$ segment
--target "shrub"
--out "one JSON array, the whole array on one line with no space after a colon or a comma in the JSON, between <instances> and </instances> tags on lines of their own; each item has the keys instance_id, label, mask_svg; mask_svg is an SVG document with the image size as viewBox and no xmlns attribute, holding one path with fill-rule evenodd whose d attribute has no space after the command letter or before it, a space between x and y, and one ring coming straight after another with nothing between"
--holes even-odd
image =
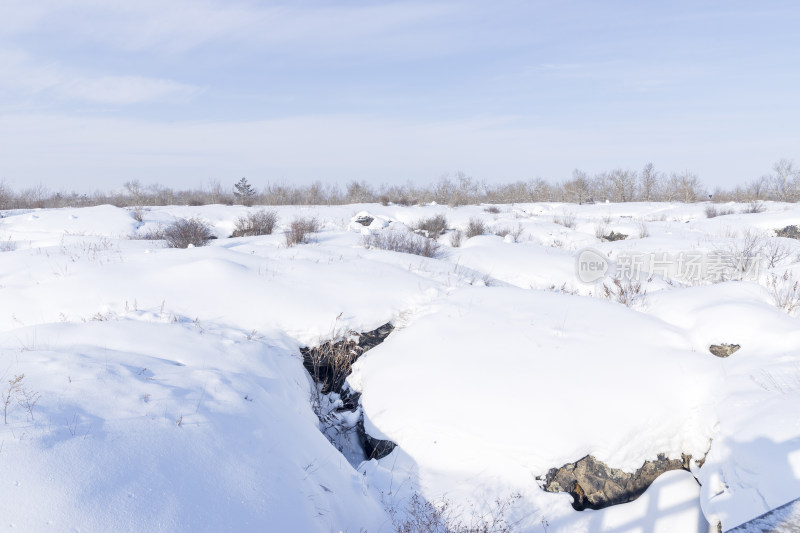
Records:
<instances>
[{"instance_id":1,"label":"shrub","mask_svg":"<svg viewBox=\"0 0 800 533\"><path fill-rule=\"evenodd\" d=\"M422 219L416 222L413 227L414 231L422 234L427 237L434 239L438 238L442 234L444 233L447 228L447 221L444 215L439 214L428 218Z\"/></svg>"},{"instance_id":2,"label":"shrub","mask_svg":"<svg viewBox=\"0 0 800 533\"><path fill-rule=\"evenodd\" d=\"M149 228L142 235L137 238L143 240L165 240L164 228L160 223L158 226Z\"/></svg>"},{"instance_id":3,"label":"shrub","mask_svg":"<svg viewBox=\"0 0 800 533\"><path fill-rule=\"evenodd\" d=\"M573 213L566 212L560 215L554 215L553 220L554 223L558 224L571 229L575 229L576 218Z\"/></svg>"},{"instance_id":4,"label":"shrub","mask_svg":"<svg viewBox=\"0 0 800 533\"><path fill-rule=\"evenodd\" d=\"M439 256L441 252L441 246L435 240L409 232L388 231L386 232L376 233L364 236L362 242L365 247L370 248L374 248L418 255L425 257L434 258Z\"/></svg>"},{"instance_id":5,"label":"shrub","mask_svg":"<svg viewBox=\"0 0 800 533\"><path fill-rule=\"evenodd\" d=\"M499 208L496 206L489 206L484 209L485 212L492 214L498 214L501 212Z\"/></svg>"},{"instance_id":6,"label":"shrub","mask_svg":"<svg viewBox=\"0 0 800 533\"><path fill-rule=\"evenodd\" d=\"M467 510L444 498L436 502L429 501L415 492L409 499L399 506L392 506L387 509L392 520L392 530L397 533L513 533L518 530L519 522L510 520L508 516L522 497L518 492L504 498L497 498L492 504L481 510L474 504ZM544 528L547 522L543 519L541 523Z\"/></svg>"},{"instance_id":7,"label":"shrub","mask_svg":"<svg viewBox=\"0 0 800 533\"><path fill-rule=\"evenodd\" d=\"M460 230L455 230L450 236L450 243L452 247L457 248L461 246L463 239L463 232Z\"/></svg>"},{"instance_id":8,"label":"shrub","mask_svg":"<svg viewBox=\"0 0 800 533\"><path fill-rule=\"evenodd\" d=\"M608 228L607 223L601 221L595 224L595 235L597 239L603 240L607 234Z\"/></svg>"},{"instance_id":9,"label":"shrub","mask_svg":"<svg viewBox=\"0 0 800 533\"><path fill-rule=\"evenodd\" d=\"M638 232L639 238L646 238L650 236L649 229L647 225L644 221L639 221L638 224Z\"/></svg>"},{"instance_id":10,"label":"shrub","mask_svg":"<svg viewBox=\"0 0 800 533\"><path fill-rule=\"evenodd\" d=\"M197 247L206 245L213 237L210 227L203 221L197 218L180 218L168 226L163 231L163 237L166 241L169 248L187 248L191 245Z\"/></svg>"},{"instance_id":11,"label":"shrub","mask_svg":"<svg viewBox=\"0 0 800 533\"><path fill-rule=\"evenodd\" d=\"M713 218L718 216L722 216L734 214L734 209L728 209L718 208L713 205L707 205L704 211L707 218Z\"/></svg>"},{"instance_id":12,"label":"shrub","mask_svg":"<svg viewBox=\"0 0 800 533\"><path fill-rule=\"evenodd\" d=\"M239 217L235 224L236 228L233 233L233 237L259 236L264 235L271 235L278 220L277 211L263 209L249 214L245 217Z\"/></svg>"},{"instance_id":13,"label":"shrub","mask_svg":"<svg viewBox=\"0 0 800 533\"><path fill-rule=\"evenodd\" d=\"M284 232L287 246L290 247L296 244L306 243L309 242L310 234L319 231L319 221L315 218L295 218L291 223L289 229Z\"/></svg>"},{"instance_id":14,"label":"shrub","mask_svg":"<svg viewBox=\"0 0 800 533\"><path fill-rule=\"evenodd\" d=\"M484 223L479 217L473 217L469 219L467 228L466 233L467 238L471 238L476 236L483 235L486 231L486 227Z\"/></svg>"},{"instance_id":15,"label":"shrub","mask_svg":"<svg viewBox=\"0 0 800 533\"><path fill-rule=\"evenodd\" d=\"M743 233L741 238L735 240L728 246L726 250L719 252L720 256L723 260L724 269L716 281L725 281L729 279L741 280L746 278L757 270L761 256L767 247L768 243L765 235L755 230L747 229Z\"/></svg>"},{"instance_id":16,"label":"shrub","mask_svg":"<svg viewBox=\"0 0 800 533\"><path fill-rule=\"evenodd\" d=\"M766 209L762 201L754 200L749 203L747 207L743 211L743 213L748 214L755 214L764 212Z\"/></svg>"},{"instance_id":17,"label":"shrub","mask_svg":"<svg viewBox=\"0 0 800 533\"><path fill-rule=\"evenodd\" d=\"M800 308L800 281L794 279L792 272L787 270L781 276L771 273L767 279L767 288L771 295L776 306L784 310L788 313L792 313L796 309Z\"/></svg>"},{"instance_id":18,"label":"shrub","mask_svg":"<svg viewBox=\"0 0 800 533\"><path fill-rule=\"evenodd\" d=\"M638 300L644 299L647 291L643 289L640 281L628 279L623 281L618 278L612 278L612 285L603 284L603 294L605 298L615 301L624 305L630 307Z\"/></svg>"}]
</instances>

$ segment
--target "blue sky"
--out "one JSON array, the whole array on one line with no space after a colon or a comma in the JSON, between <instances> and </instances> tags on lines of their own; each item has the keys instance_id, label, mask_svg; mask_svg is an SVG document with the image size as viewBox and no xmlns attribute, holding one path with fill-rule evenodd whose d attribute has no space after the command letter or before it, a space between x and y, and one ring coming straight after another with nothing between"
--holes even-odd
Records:
<instances>
[{"instance_id":1,"label":"blue sky","mask_svg":"<svg viewBox=\"0 0 800 533\"><path fill-rule=\"evenodd\" d=\"M0 179L18 188L40 183L52 189L87 190L117 188L132 179L176 187L197 187L215 180L227 185L246 175L253 184L367 181L374 183L426 183L458 170L491 183L540 177L556 182L568 178L575 167L593 173L617 167L639 168L649 161L664 171L694 170L706 184L726 186L760 177L780 158L800 159L800 41L797 37L800 7L796 2L580 2L493 1L423 2L156 0L0 0Z\"/></svg>"}]
</instances>

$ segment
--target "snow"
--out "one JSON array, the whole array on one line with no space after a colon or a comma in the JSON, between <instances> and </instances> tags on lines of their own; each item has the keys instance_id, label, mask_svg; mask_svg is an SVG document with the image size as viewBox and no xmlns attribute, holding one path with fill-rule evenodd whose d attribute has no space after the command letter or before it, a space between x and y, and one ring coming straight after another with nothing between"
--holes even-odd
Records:
<instances>
[{"instance_id":1,"label":"snow","mask_svg":"<svg viewBox=\"0 0 800 533\"><path fill-rule=\"evenodd\" d=\"M7 424L0 425L0 525L31 531L393 531L415 493L431 503L449 502L458 515L491 511L495 499L513 501L505 516L521 532L707 531L709 522L731 530L800 497L800 318L775 306L763 271L757 280L674 284L658 275L642 282L647 294L629 307L603 297L602 284L582 284L575 273L577 252L590 248L613 262L624 253L709 252L732 245L750 228L766 234L800 220L798 206L767 202L765 213L743 214L744 206L726 205L737 213L707 220L703 205L648 203L586 205L538 204L499 206L500 213L487 213L482 206L392 206L277 207L279 231L264 237L229 238L237 219L259 206L145 207L141 223L128 210L111 206L3 212L0 223L0 384L24 374L21 384L33 408L9 403ZM313 386L298 351L348 331L369 331L389 321L397 330L357 362L348 386L360 392L365 426L372 437L390 439L399 446L387 457L352 464L325 437L312 407ZM634 502L597 511L574 512L569 495L543 492L540 479L548 470L589 455L628 472L660 454L693 456L692 471L667 472ZM482 218L489 231L452 248L447 233L438 239L446 253L434 259L363 247L362 233L412 228L417 220L443 213L452 228L464 229L472 216ZM179 250L138 237L179 217L197 217L209 223L216 238L208 246ZM310 243L287 248L281 230L297 216L316 217L323 228ZM779 239L791 252L771 272L800 271L800 242ZM738 343L742 348L725 360L708 353L709 344ZM595 236L598 224L631 237L604 243ZM567 212L576 216L574 229L553 222ZM500 228L520 231L519 239L491 235ZM360 214L374 219L368 228L352 221Z\"/></svg>"}]
</instances>

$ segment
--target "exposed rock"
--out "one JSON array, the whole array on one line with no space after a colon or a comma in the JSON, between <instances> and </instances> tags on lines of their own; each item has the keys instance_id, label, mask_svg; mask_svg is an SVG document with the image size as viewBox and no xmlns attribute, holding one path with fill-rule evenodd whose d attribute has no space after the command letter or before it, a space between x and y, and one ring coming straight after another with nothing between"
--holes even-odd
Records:
<instances>
[{"instance_id":1,"label":"exposed rock","mask_svg":"<svg viewBox=\"0 0 800 533\"><path fill-rule=\"evenodd\" d=\"M800 239L800 228L796 225L790 225L776 231L776 236L781 237L797 239Z\"/></svg>"},{"instance_id":2,"label":"exposed rock","mask_svg":"<svg viewBox=\"0 0 800 533\"><path fill-rule=\"evenodd\" d=\"M358 426L358 434L367 460L372 459L380 459L390 454L396 446L394 442L387 440L376 439L369 435L364 429L363 420L360 420Z\"/></svg>"},{"instance_id":3,"label":"exposed rock","mask_svg":"<svg viewBox=\"0 0 800 533\"><path fill-rule=\"evenodd\" d=\"M544 489L549 492L566 492L574 496L572 505L576 510L593 509L601 509L609 506L633 501L641 495L659 475L668 471L680 469L689 470L690 456L685 455L680 459L668 459L663 455L652 461L647 461L635 472L629 473L619 469L611 468L589 455L577 461L549 471L545 478Z\"/></svg>"},{"instance_id":4,"label":"exposed rock","mask_svg":"<svg viewBox=\"0 0 800 533\"><path fill-rule=\"evenodd\" d=\"M353 217L352 222L360 224L363 226L370 226L374 220L374 217L367 213L363 212Z\"/></svg>"},{"instance_id":5,"label":"exposed rock","mask_svg":"<svg viewBox=\"0 0 800 533\"><path fill-rule=\"evenodd\" d=\"M352 332L345 338L335 341L330 341L313 348L304 347L300 349L303 359L304 366L314 379L323 384L323 393L335 392L341 393L346 378L349 374L352 364L365 352L381 343L395 329L391 324L387 323L371 331L363 333Z\"/></svg>"},{"instance_id":6,"label":"exposed rock","mask_svg":"<svg viewBox=\"0 0 800 533\"><path fill-rule=\"evenodd\" d=\"M740 345L736 344L726 344L724 343L719 345L713 345L709 346L709 351L714 355L721 358L726 358L740 349Z\"/></svg>"},{"instance_id":7,"label":"exposed rock","mask_svg":"<svg viewBox=\"0 0 800 533\"><path fill-rule=\"evenodd\" d=\"M609 241L609 242L627 239L628 235L612 231L610 234L604 236L603 239L605 241Z\"/></svg>"}]
</instances>

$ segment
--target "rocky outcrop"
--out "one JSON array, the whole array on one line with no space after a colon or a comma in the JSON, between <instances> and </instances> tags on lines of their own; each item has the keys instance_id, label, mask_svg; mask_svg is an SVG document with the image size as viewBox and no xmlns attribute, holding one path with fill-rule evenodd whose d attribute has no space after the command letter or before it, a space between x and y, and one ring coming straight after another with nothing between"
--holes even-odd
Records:
<instances>
[{"instance_id":1,"label":"rocky outcrop","mask_svg":"<svg viewBox=\"0 0 800 533\"><path fill-rule=\"evenodd\" d=\"M726 358L740 349L740 345L736 344L729 344L721 343L723 344L709 346L709 351L714 355L721 358Z\"/></svg>"},{"instance_id":2,"label":"rocky outcrop","mask_svg":"<svg viewBox=\"0 0 800 533\"><path fill-rule=\"evenodd\" d=\"M691 457L685 455L680 459L669 459L660 454L655 460L646 461L639 469L632 473L609 467L589 454L580 460L549 471L544 480L544 490L551 492L567 492L573 496L572 506L577 510L600 509L613 505L630 502L639 497L659 475L668 471L680 469L688 470Z\"/></svg>"}]
</instances>

